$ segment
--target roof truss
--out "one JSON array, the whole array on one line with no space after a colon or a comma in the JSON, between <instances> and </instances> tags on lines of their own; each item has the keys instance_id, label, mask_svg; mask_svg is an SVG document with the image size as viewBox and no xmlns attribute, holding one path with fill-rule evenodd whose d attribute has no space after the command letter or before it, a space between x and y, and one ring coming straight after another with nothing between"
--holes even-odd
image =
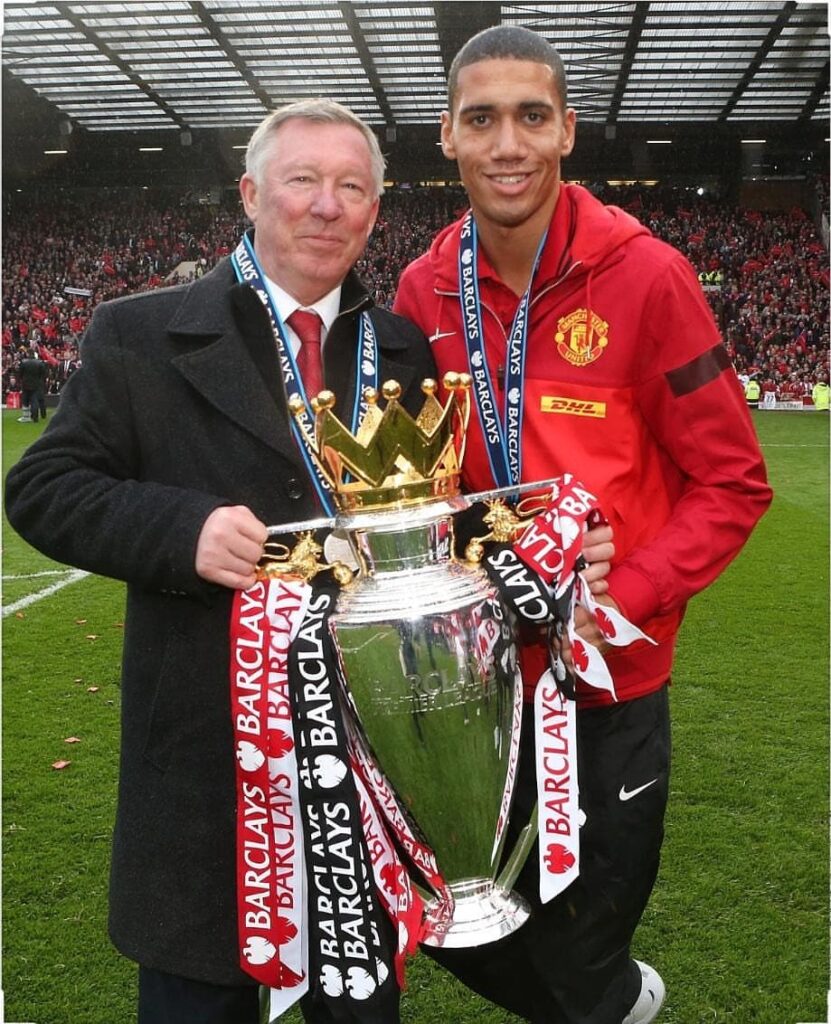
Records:
<instances>
[{"instance_id":1,"label":"roof truss","mask_svg":"<svg viewBox=\"0 0 831 1024\"><path fill-rule=\"evenodd\" d=\"M571 102L584 122L764 121L795 122L828 120L829 106L827 11L823 3L767 2L728 4L717 2L496 3L410 2L238 0L127 0L123 2L11 2L4 4L3 66L73 122L87 131L253 127L269 109L302 97L324 95L340 100L378 129L436 123L445 101L446 70L461 44L480 28L499 23L523 25L544 34L561 50L568 75Z\"/></svg>"}]
</instances>

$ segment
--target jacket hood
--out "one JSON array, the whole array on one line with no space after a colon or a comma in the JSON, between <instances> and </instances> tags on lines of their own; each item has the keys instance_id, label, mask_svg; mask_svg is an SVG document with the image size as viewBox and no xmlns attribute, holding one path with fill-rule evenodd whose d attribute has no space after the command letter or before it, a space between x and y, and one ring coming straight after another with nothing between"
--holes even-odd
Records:
<instances>
[{"instance_id":1,"label":"jacket hood","mask_svg":"<svg viewBox=\"0 0 831 1024\"><path fill-rule=\"evenodd\" d=\"M602 203L582 186L563 183L552 222L554 238L562 235L563 245L549 245L540 267L538 287L547 284L566 268L579 264L575 271L590 273L612 259L621 246L638 236L652 237L649 229L619 207ZM428 251L438 289L453 292L458 292L457 257L462 218L440 232ZM563 246L567 251L567 258L563 259Z\"/></svg>"}]
</instances>

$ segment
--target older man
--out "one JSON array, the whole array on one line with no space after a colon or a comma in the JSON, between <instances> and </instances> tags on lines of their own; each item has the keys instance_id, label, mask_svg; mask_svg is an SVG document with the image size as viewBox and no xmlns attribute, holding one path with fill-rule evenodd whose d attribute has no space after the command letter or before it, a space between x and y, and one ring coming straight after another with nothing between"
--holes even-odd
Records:
<instances>
[{"instance_id":1,"label":"older man","mask_svg":"<svg viewBox=\"0 0 831 1024\"><path fill-rule=\"evenodd\" d=\"M124 644L121 771L112 865L110 933L116 948L139 963L139 1021L143 1024L254 1024L258 1016L256 982L239 967L236 900L234 759L229 698L229 617L234 590L251 585L270 523L318 516L329 500L287 412L287 392L316 393L325 383L337 392L339 412L348 418L362 386L393 377L403 385L402 401L421 406L420 380L435 373L428 346L419 330L374 304L351 269L373 229L382 188L384 162L374 134L345 108L328 101L307 101L283 108L265 119L250 139L240 193L254 227L234 254L197 282L99 305L83 343L83 367L69 380L50 426L8 475L6 509L13 526L30 542L53 558L128 582L127 618ZM303 1010L309 1020L324 1019L309 998Z\"/></svg>"}]
</instances>

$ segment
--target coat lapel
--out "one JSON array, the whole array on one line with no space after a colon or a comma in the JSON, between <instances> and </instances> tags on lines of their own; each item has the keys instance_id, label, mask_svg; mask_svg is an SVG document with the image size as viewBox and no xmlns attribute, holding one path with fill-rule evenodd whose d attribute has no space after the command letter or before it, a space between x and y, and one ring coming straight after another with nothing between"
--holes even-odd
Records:
<instances>
[{"instance_id":1,"label":"coat lapel","mask_svg":"<svg viewBox=\"0 0 831 1024\"><path fill-rule=\"evenodd\" d=\"M172 358L172 363L197 391L220 412L275 450L299 463L300 457L291 433L286 405L278 369L275 346L267 317L258 297L250 287L237 284L229 261L224 261L216 269L194 284L185 294L185 299L167 327L181 352Z\"/></svg>"},{"instance_id":2,"label":"coat lapel","mask_svg":"<svg viewBox=\"0 0 831 1024\"><path fill-rule=\"evenodd\" d=\"M185 291L185 299L167 327L179 352L171 362L199 393L222 413L281 454L303 465L292 434L283 383L270 323L259 298L250 286L237 284L229 259L224 261ZM344 280L341 301L341 311L323 348L327 382L337 396L336 413L345 423L350 423L356 387L357 320L361 312L373 304L354 272ZM384 314L377 310L373 314L379 346L381 384L390 379L398 380L405 392L415 373L404 361L408 352L407 341L388 326L382 327L375 318Z\"/></svg>"}]
</instances>

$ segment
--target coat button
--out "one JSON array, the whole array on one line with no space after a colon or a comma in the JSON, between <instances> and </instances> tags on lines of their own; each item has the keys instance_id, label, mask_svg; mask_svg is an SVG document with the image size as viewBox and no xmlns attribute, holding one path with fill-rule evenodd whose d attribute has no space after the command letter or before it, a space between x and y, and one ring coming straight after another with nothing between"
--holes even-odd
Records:
<instances>
[{"instance_id":1,"label":"coat button","mask_svg":"<svg viewBox=\"0 0 831 1024\"><path fill-rule=\"evenodd\" d=\"M302 483L297 478L291 477L286 480L286 490L288 497L294 500L297 500L303 497L304 491Z\"/></svg>"}]
</instances>

